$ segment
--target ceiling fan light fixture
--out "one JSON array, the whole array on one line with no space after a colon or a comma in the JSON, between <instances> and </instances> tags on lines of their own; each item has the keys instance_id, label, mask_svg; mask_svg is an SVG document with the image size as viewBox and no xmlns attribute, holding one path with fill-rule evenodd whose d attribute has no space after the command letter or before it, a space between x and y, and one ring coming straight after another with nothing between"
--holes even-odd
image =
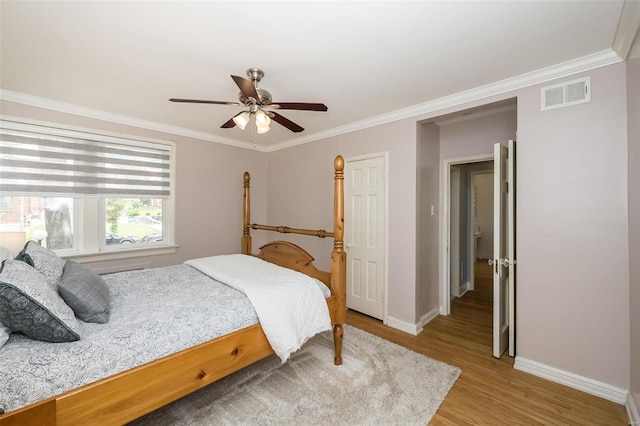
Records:
<instances>
[{"instance_id":1,"label":"ceiling fan light fixture","mask_svg":"<svg viewBox=\"0 0 640 426\"><path fill-rule=\"evenodd\" d=\"M247 112L242 112L244 113L239 114L234 117L233 116L233 120L240 129L244 130L246 126L249 123L251 115Z\"/></svg>"},{"instance_id":2,"label":"ceiling fan light fixture","mask_svg":"<svg viewBox=\"0 0 640 426\"><path fill-rule=\"evenodd\" d=\"M262 110L258 110L255 115L256 117L256 126L261 127L268 127L270 124L271 120L269 116L263 111Z\"/></svg>"},{"instance_id":3,"label":"ceiling fan light fixture","mask_svg":"<svg viewBox=\"0 0 640 426\"><path fill-rule=\"evenodd\" d=\"M269 130L270 132L270 127L268 126L258 127L257 125L257 134L263 134L268 132Z\"/></svg>"}]
</instances>

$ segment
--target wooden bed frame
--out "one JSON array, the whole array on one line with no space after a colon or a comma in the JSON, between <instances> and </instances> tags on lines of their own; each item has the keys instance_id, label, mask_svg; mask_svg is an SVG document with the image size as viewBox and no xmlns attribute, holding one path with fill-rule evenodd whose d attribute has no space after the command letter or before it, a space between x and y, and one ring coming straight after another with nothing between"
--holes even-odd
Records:
<instances>
[{"instance_id":1,"label":"wooden bed frame","mask_svg":"<svg viewBox=\"0 0 640 426\"><path fill-rule=\"evenodd\" d=\"M101 425L124 424L165 405L272 354L272 350L260 325L257 324L134 368L0 416L0 426L53 425ZM331 272L319 271L313 264L313 257L296 245L288 242L278 241L264 245L257 256L268 261L306 274L319 279L329 286L332 294L327 300L333 327L335 353L334 364L341 365L342 338L346 312L346 257L343 240L344 228L343 180L344 160L338 155L334 162L334 232L250 224L250 173L244 173L244 220L241 253L252 254L250 229L263 230L334 238L334 246L331 255Z\"/></svg>"}]
</instances>

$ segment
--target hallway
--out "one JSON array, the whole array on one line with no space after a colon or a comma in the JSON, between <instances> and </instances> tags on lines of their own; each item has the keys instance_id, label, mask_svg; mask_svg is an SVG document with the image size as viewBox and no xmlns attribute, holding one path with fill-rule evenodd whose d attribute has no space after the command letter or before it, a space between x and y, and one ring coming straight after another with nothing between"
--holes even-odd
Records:
<instances>
[{"instance_id":1,"label":"hallway","mask_svg":"<svg viewBox=\"0 0 640 426\"><path fill-rule=\"evenodd\" d=\"M475 262L475 274L474 291L468 291L462 297L451 299L451 315L447 318L448 328L459 337L467 336L467 339L472 340L476 350L480 350L482 345L485 348L481 351L491 354L493 341L492 332L493 275L491 267L486 259L480 259Z\"/></svg>"}]
</instances>

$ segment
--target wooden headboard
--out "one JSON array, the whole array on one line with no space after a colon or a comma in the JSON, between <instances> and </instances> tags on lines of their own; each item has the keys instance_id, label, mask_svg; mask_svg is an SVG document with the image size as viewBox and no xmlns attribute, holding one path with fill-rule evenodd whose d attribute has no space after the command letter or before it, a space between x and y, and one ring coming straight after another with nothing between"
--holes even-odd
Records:
<instances>
[{"instance_id":1,"label":"wooden headboard","mask_svg":"<svg viewBox=\"0 0 640 426\"><path fill-rule=\"evenodd\" d=\"M261 247L257 257L267 261L305 274L318 279L324 283L329 287L331 286L331 273L317 269L313 263L314 259L308 252L295 244L285 241L275 241L266 244Z\"/></svg>"}]
</instances>

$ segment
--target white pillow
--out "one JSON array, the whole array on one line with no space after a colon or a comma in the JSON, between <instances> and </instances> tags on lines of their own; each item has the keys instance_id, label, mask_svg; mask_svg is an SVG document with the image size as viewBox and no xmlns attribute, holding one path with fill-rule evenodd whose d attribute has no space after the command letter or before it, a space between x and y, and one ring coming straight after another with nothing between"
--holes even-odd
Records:
<instances>
[{"instance_id":1,"label":"white pillow","mask_svg":"<svg viewBox=\"0 0 640 426\"><path fill-rule=\"evenodd\" d=\"M0 247L0 263L5 260L10 260L14 259L14 255L13 254L8 248L1 246Z\"/></svg>"},{"instance_id":2,"label":"white pillow","mask_svg":"<svg viewBox=\"0 0 640 426\"><path fill-rule=\"evenodd\" d=\"M10 333L10 330L1 323L0 324L0 348L8 341Z\"/></svg>"}]
</instances>

